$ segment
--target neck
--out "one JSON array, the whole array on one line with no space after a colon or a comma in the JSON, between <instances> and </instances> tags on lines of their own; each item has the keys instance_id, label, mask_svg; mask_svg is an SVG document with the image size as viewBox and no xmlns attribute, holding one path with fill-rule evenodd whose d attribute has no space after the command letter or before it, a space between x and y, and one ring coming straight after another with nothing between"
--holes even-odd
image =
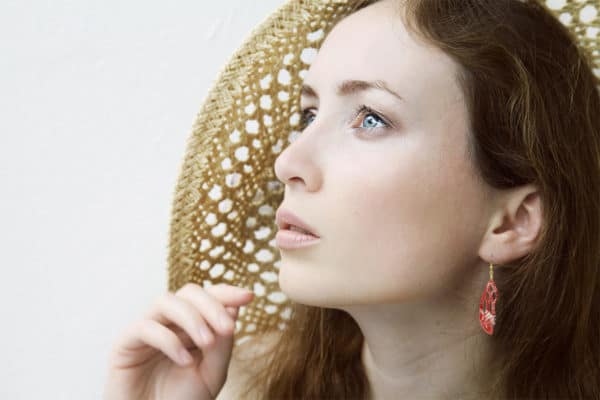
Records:
<instances>
[{"instance_id":1,"label":"neck","mask_svg":"<svg viewBox=\"0 0 600 400\"><path fill-rule=\"evenodd\" d=\"M343 308L357 321L365 338L362 353L362 359L371 387L374 399L418 398L435 399L471 399L492 398L486 393L493 371L492 365L491 339L479 326L479 293L468 292L468 301L451 301L448 294L432 299L396 304L351 305ZM484 270L479 287L482 291L487 281Z\"/></svg>"},{"instance_id":2,"label":"neck","mask_svg":"<svg viewBox=\"0 0 600 400\"><path fill-rule=\"evenodd\" d=\"M420 353L409 347L403 355L400 351L393 354L385 350L381 343L374 344L375 350L372 350L367 341L363 342L362 359L371 387L374 400L404 398L425 399L474 399L491 398L485 395L487 389L484 384L485 380L479 372L487 370L484 353L474 355L475 349L484 349L485 345L479 336L474 335L453 341L449 340L439 343L442 347L432 346Z\"/></svg>"}]
</instances>

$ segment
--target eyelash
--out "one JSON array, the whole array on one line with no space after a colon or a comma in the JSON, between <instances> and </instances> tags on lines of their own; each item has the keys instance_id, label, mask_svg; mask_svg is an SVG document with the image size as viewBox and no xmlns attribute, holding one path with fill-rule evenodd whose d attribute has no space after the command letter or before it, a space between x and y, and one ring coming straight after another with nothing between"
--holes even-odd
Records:
<instances>
[{"instance_id":1,"label":"eyelash","mask_svg":"<svg viewBox=\"0 0 600 400\"><path fill-rule=\"evenodd\" d=\"M374 131L386 129L392 127L392 124L388 122L387 118L383 117L380 113L376 111L367 105L361 104L355 109L353 114L354 116L352 120L354 121L358 116L362 115L366 116L371 114L377 117L377 118L386 125L384 127L368 128L354 128L360 130L365 130ZM311 108L306 108L301 111L302 115L301 122L301 132L308 126L307 120L311 113L310 112Z\"/></svg>"}]
</instances>

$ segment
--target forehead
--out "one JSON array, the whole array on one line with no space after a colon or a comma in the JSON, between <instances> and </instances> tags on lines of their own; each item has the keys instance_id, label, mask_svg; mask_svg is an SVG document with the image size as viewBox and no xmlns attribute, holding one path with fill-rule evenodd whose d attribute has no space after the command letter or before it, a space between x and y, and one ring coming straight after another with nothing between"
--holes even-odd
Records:
<instances>
[{"instance_id":1,"label":"forehead","mask_svg":"<svg viewBox=\"0 0 600 400\"><path fill-rule=\"evenodd\" d=\"M458 89L454 83L455 63L440 50L428 44L418 41L407 32L398 14L400 12L396 7L396 2L381 1L351 14L338 23L327 36L308 71L305 81L319 92L324 91L334 92L336 83L346 79L383 80L411 103L418 103L422 93L426 92L447 93L455 98Z\"/></svg>"}]
</instances>

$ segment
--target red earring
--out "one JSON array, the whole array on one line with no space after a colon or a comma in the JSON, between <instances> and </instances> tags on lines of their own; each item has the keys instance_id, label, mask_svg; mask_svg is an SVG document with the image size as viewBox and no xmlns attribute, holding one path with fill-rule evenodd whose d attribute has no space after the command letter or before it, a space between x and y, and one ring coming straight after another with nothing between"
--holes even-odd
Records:
<instances>
[{"instance_id":1,"label":"red earring","mask_svg":"<svg viewBox=\"0 0 600 400\"><path fill-rule=\"evenodd\" d=\"M490 279L487 284L481 297L479 312L479 318L480 324L483 329L488 335L492 335L495 326L496 314L495 306L498 296L498 291L495 283L493 280L493 266L490 262Z\"/></svg>"}]
</instances>

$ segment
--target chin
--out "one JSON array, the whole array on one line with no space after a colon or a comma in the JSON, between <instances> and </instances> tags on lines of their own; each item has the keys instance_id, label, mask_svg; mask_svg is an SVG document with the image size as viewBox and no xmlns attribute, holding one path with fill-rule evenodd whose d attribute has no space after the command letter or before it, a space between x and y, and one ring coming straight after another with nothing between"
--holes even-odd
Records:
<instances>
[{"instance_id":1,"label":"chin","mask_svg":"<svg viewBox=\"0 0 600 400\"><path fill-rule=\"evenodd\" d=\"M309 306L327 308L340 308L352 301L345 293L336 289L338 287L335 283L331 284L323 276L323 274L315 273L314 270L308 270L299 265L292 265L282 261L279 271L279 288L292 302Z\"/></svg>"},{"instance_id":2,"label":"chin","mask_svg":"<svg viewBox=\"0 0 600 400\"><path fill-rule=\"evenodd\" d=\"M303 261L287 260L282 255L282 260L279 268L278 279L278 283L281 291L293 302L306 305L322 307L326 296L329 291L322 285L327 283L321 279L321 274L315 273L314 269L308 268Z\"/></svg>"},{"instance_id":3,"label":"chin","mask_svg":"<svg viewBox=\"0 0 600 400\"><path fill-rule=\"evenodd\" d=\"M306 278L299 276L296 270L303 267L296 262L297 261L286 260L283 254L281 261L278 274L278 281L281 291L291 300L298 303L304 303L305 292L310 284L306 283Z\"/></svg>"}]
</instances>

